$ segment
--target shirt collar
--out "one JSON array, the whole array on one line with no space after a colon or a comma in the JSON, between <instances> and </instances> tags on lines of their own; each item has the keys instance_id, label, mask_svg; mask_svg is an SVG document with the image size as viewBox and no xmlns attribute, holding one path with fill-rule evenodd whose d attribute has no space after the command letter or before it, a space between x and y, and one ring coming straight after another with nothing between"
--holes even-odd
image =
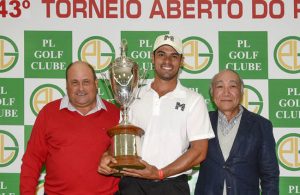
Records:
<instances>
[{"instance_id":1,"label":"shirt collar","mask_svg":"<svg viewBox=\"0 0 300 195\"><path fill-rule=\"evenodd\" d=\"M240 104L239 107L239 113L235 116L228 122L226 117L222 112L218 110L218 115L219 121L220 121L224 124L231 125L235 124L238 119L240 118L242 114L244 109L243 108Z\"/></svg>"},{"instance_id":2,"label":"shirt collar","mask_svg":"<svg viewBox=\"0 0 300 195\"><path fill-rule=\"evenodd\" d=\"M240 120L244 109L243 108L240 104L239 107L239 113L235 116L228 122L226 116L220 111L218 111L218 129L222 132L224 136L228 135L228 133L232 130L235 125L239 123Z\"/></svg>"},{"instance_id":3,"label":"shirt collar","mask_svg":"<svg viewBox=\"0 0 300 195\"><path fill-rule=\"evenodd\" d=\"M84 115L74 107L71 103L69 99L68 95L65 95L61 101L60 106L60 110L65 108L72 112L75 111L82 115ZM107 110L106 106L105 105L98 95L96 97L96 107L94 108L85 115L85 116L96 112L102 109Z\"/></svg>"}]
</instances>

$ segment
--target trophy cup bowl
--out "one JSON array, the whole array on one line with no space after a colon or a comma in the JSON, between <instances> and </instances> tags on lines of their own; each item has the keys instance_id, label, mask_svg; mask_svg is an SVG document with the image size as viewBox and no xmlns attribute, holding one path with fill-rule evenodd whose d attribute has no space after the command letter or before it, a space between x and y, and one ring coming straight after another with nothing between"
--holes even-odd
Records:
<instances>
[{"instance_id":1,"label":"trophy cup bowl","mask_svg":"<svg viewBox=\"0 0 300 195\"><path fill-rule=\"evenodd\" d=\"M117 163L111 163L108 165L112 168L119 170L123 170L123 168L143 169L146 167L140 162L141 148L141 136L145 133L142 129L133 125L128 122L128 112L129 106L133 101L135 97L138 87L139 79L139 69L137 64L131 59L126 57L126 42L123 39L121 49L121 57L118 57L111 65L109 75L110 73L110 82L114 98L120 105L122 116L122 121L116 126L108 130L108 134L112 139L112 144L110 150L111 154L117 161Z\"/></svg>"}]
</instances>

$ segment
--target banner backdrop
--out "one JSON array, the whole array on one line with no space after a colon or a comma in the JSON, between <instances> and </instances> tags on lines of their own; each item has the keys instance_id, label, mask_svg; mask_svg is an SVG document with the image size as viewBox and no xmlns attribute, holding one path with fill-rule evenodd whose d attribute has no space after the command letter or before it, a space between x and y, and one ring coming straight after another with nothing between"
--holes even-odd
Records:
<instances>
[{"instance_id":1,"label":"banner backdrop","mask_svg":"<svg viewBox=\"0 0 300 195\"><path fill-rule=\"evenodd\" d=\"M141 71L147 70L148 83L153 77L153 70L150 58L152 47L156 36L169 32L183 38L185 62L179 78L183 84L204 96L209 110L215 109L208 94L210 79L220 70L228 68L236 70L245 81L243 104L246 108L271 120L274 126L274 135L277 143L276 147L278 160L280 165L280 195L300 194L300 36L300 0L72 0L0 0L0 173L0 195L19 195L19 179L21 160L36 117L43 106L49 102L65 96L65 70L70 63L77 60L86 61L93 65L99 77L107 72L109 64L120 55L120 44L122 39L129 41L127 55L138 63ZM112 95L99 80L99 96L112 101ZM189 182L193 193L199 169L195 168ZM44 173L42 173L36 194L43 194Z\"/></svg>"}]
</instances>

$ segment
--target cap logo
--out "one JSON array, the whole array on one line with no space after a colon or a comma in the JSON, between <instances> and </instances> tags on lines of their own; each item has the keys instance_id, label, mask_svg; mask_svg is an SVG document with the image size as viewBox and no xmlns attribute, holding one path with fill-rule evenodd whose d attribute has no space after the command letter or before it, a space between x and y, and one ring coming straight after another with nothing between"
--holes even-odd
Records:
<instances>
[{"instance_id":1,"label":"cap logo","mask_svg":"<svg viewBox=\"0 0 300 195\"><path fill-rule=\"evenodd\" d=\"M173 43L174 41L174 36L165 35L164 38L164 40L170 39Z\"/></svg>"}]
</instances>

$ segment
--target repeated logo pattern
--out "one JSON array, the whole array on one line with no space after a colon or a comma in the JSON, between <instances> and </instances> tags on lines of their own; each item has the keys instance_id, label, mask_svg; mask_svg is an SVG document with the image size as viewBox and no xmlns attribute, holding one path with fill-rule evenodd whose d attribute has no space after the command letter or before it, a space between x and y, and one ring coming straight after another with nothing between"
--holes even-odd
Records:
<instances>
[{"instance_id":1,"label":"repeated logo pattern","mask_svg":"<svg viewBox=\"0 0 300 195\"><path fill-rule=\"evenodd\" d=\"M220 70L227 68L235 69L245 81L244 96L241 103L246 108L271 120L274 126L274 134L277 141L277 155L281 170L281 174L288 175L300 170L299 141L300 98L299 79L290 79L272 78L269 68L269 62L274 60L278 69L286 74L295 75L300 72L299 55L299 37L295 36L282 37L272 49L268 45L268 32L264 31L243 32L237 31L231 32L223 31L218 33L219 45L216 46L202 35L183 37L184 55L184 62L180 77L182 84L194 91L203 95L209 110L214 110L215 106L210 97L209 88L211 77ZM65 89L61 83L65 83L65 70L72 61L81 60L88 62L95 68L99 81L98 94L103 98L113 102L112 94L107 87L107 79L102 75L108 75L109 65L118 55L119 42L102 35L90 35L77 40L73 39L73 31L24 31L24 63L19 60L19 49L22 45L17 45L11 37L0 34L0 75L4 75L0 80L0 171L10 169L14 164L19 163L17 157L24 155L19 148L25 149L36 116L46 104L65 95ZM151 60L153 43L157 35L168 33L167 31L121 31L119 39L126 39L128 43L127 56L136 61L139 65L141 75L145 73L149 83L154 76L154 71ZM5 128L13 125L23 126L25 144L19 145L15 135ZM7 173L0 177L0 185L7 186L13 186L9 181L17 181L19 177L19 170L14 173ZM18 78L9 75L12 70L24 68L24 77ZM43 179L42 177L38 187L38 194L43 194ZM179 102L174 108L180 111L185 109L183 104ZM196 175L190 178L191 186L195 185ZM294 128L282 136L279 132L285 132L286 128ZM274 53L274 59L269 59L268 52ZM73 57L73 53L77 53L77 57ZM281 181L285 181L284 176Z\"/></svg>"}]
</instances>

